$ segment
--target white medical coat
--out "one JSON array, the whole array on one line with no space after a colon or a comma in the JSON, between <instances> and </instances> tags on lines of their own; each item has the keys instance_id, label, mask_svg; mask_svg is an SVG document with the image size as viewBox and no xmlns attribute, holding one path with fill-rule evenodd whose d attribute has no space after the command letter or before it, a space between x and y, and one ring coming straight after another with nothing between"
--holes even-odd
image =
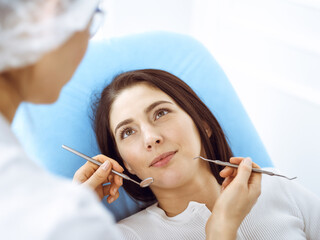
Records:
<instances>
[{"instance_id":1,"label":"white medical coat","mask_svg":"<svg viewBox=\"0 0 320 240\"><path fill-rule=\"evenodd\" d=\"M27 157L11 130L9 124L0 113L0 239L12 240L27 239L33 240L44 239L57 239L61 240L65 239L69 240L74 239L78 240L87 239L118 239L120 232L116 227L112 215L105 209L91 190L79 185L73 184L69 181L52 175L42 169Z\"/></svg>"}]
</instances>

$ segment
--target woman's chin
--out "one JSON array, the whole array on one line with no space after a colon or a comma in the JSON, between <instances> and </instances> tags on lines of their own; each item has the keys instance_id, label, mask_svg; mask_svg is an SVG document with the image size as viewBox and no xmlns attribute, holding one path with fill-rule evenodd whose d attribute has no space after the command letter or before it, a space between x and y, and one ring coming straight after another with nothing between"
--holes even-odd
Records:
<instances>
[{"instance_id":1,"label":"woman's chin","mask_svg":"<svg viewBox=\"0 0 320 240\"><path fill-rule=\"evenodd\" d=\"M156 185L162 188L167 188L165 189L180 187L183 182L184 177L179 175L175 173L173 174L168 174L168 173L164 175L160 177L159 177L156 179L155 180Z\"/></svg>"}]
</instances>

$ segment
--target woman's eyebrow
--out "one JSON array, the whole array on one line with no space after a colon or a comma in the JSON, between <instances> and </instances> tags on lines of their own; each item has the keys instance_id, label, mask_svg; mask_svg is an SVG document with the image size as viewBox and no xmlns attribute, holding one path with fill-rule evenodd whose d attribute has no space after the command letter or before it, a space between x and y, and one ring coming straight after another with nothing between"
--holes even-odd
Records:
<instances>
[{"instance_id":1,"label":"woman's eyebrow","mask_svg":"<svg viewBox=\"0 0 320 240\"><path fill-rule=\"evenodd\" d=\"M145 110L145 113L148 113L157 106L161 104L166 103L173 104L173 103L168 101L162 100L158 101L157 101L148 106ZM116 127L114 131L115 135L117 131L117 130L121 127L127 124L129 124L133 122L133 119L131 118L124 120L119 123Z\"/></svg>"},{"instance_id":2,"label":"woman's eyebrow","mask_svg":"<svg viewBox=\"0 0 320 240\"><path fill-rule=\"evenodd\" d=\"M124 125L129 124L133 122L133 120L131 117L130 119L126 119L126 120L120 122L116 127L114 131L116 135L116 131L121 127Z\"/></svg>"},{"instance_id":3,"label":"woman's eyebrow","mask_svg":"<svg viewBox=\"0 0 320 240\"><path fill-rule=\"evenodd\" d=\"M148 113L157 106L161 104L166 103L173 104L173 103L168 101L162 100L158 101L157 101L148 106L145 110L145 113Z\"/></svg>"}]
</instances>

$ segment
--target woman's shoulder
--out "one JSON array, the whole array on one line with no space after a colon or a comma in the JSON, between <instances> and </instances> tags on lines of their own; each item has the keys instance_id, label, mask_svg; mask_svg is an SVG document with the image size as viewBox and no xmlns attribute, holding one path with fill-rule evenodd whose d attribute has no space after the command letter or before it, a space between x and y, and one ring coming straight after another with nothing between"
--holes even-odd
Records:
<instances>
[{"instance_id":1,"label":"woman's shoulder","mask_svg":"<svg viewBox=\"0 0 320 240\"><path fill-rule=\"evenodd\" d=\"M262 192L269 191L273 191L271 192L275 193L275 191L281 191L281 193L288 194L296 194L297 191L308 191L307 189L302 186L299 182L299 177L296 179L290 180L283 177L275 176L271 176L264 174L262 176ZM288 174L281 171L275 168L263 168L263 170L265 170L278 174L284 175L290 177L293 177L290 175L288 176Z\"/></svg>"},{"instance_id":2,"label":"woman's shoulder","mask_svg":"<svg viewBox=\"0 0 320 240\"><path fill-rule=\"evenodd\" d=\"M318 239L319 234L316 231L319 221L320 203L319 199L299 184L298 180L290 180L280 177L265 175L262 176L261 194L255 205L242 223L239 232L244 239L261 239L259 235L263 226L264 229L263 234L263 239L305 239L305 235L312 234L309 236L318 236L310 239ZM268 168L266 170L282 174L276 169Z\"/></svg>"},{"instance_id":3,"label":"woman's shoulder","mask_svg":"<svg viewBox=\"0 0 320 240\"><path fill-rule=\"evenodd\" d=\"M281 196L285 196L291 195L296 185L292 182L295 180L289 180L281 177L275 176L271 176L264 174L262 175L261 190L261 196L264 197L270 197L274 196L278 198ZM265 170L280 174L282 174L278 169L272 168L263 168L263 170Z\"/></svg>"},{"instance_id":4,"label":"woman's shoulder","mask_svg":"<svg viewBox=\"0 0 320 240\"><path fill-rule=\"evenodd\" d=\"M300 184L297 179L293 180L289 180L284 178L275 176L263 175L262 177L261 190L261 194L257 202L259 206L266 206L274 208L283 210L287 209L291 212L295 212L296 216L301 216L301 209L308 208L308 206L315 202L319 202L319 198L318 198L312 193ZM281 174L282 174L279 170L270 168L266 168L266 170Z\"/></svg>"}]
</instances>

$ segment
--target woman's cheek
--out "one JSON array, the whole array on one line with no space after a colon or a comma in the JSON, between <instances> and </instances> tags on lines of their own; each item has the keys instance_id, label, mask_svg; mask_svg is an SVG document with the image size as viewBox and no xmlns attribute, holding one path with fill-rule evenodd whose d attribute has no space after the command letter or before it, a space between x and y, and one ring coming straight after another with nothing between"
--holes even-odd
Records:
<instances>
[{"instance_id":1,"label":"woman's cheek","mask_svg":"<svg viewBox=\"0 0 320 240\"><path fill-rule=\"evenodd\" d=\"M138 156L141 155L135 148L126 148L125 151L121 149L119 149L120 155L123 160L124 161L135 171L137 170L139 163L139 159L142 159Z\"/></svg>"}]
</instances>

